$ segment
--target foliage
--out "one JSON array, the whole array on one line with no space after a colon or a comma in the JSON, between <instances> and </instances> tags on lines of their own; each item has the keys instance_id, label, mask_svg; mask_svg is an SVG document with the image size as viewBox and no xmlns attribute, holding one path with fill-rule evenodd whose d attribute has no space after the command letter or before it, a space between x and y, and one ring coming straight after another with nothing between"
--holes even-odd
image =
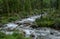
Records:
<instances>
[{"instance_id":1,"label":"foliage","mask_svg":"<svg viewBox=\"0 0 60 39\"><path fill-rule=\"evenodd\" d=\"M43 18L41 19L37 19L36 22L39 27L50 27L54 24L54 20L52 19L47 18Z\"/></svg>"},{"instance_id":2,"label":"foliage","mask_svg":"<svg viewBox=\"0 0 60 39\"><path fill-rule=\"evenodd\" d=\"M41 12L45 11L43 10L48 11L45 13L48 13L47 18L44 18L40 20L38 20L37 19L37 23L38 25L42 24L40 25L45 25L49 26L57 22L58 24L59 20L58 23L55 19L55 18L60 20L59 18L60 16L60 0L0 0L0 6L1 4L0 9L0 22L2 23L6 23L17 20L18 19L29 17L29 16L37 14L41 14ZM38 21L42 21L40 22L38 22ZM50 18L51 18L51 19L50 20ZM54 20L51 20L52 19Z\"/></svg>"},{"instance_id":3,"label":"foliage","mask_svg":"<svg viewBox=\"0 0 60 39\"><path fill-rule=\"evenodd\" d=\"M30 39L25 37L24 38L23 34L15 33L15 32L11 35L7 35L2 32L0 32L0 39Z\"/></svg>"}]
</instances>

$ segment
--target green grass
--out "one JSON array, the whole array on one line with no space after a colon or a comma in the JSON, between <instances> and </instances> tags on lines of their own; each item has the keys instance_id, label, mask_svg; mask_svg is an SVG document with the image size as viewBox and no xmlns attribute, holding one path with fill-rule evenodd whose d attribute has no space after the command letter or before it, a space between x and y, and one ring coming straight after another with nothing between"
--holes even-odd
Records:
<instances>
[{"instance_id":1,"label":"green grass","mask_svg":"<svg viewBox=\"0 0 60 39\"><path fill-rule=\"evenodd\" d=\"M43 16L42 18L36 20L37 25L40 27L52 27L55 21L53 21L55 20L50 17L46 15L47 16Z\"/></svg>"},{"instance_id":2,"label":"green grass","mask_svg":"<svg viewBox=\"0 0 60 39\"><path fill-rule=\"evenodd\" d=\"M23 34L15 33L15 32L11 35L7 35L1 32L0 33L0 39L30 39L25 37L24 38Z\"/></svg>"}]
</instances>

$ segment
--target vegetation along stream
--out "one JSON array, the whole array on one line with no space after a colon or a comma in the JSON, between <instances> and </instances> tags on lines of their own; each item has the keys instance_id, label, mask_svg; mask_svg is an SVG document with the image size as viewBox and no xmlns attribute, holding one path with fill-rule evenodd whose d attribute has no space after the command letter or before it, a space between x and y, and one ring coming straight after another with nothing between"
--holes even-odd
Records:
<instances>
[{"instance_id":1,"label":"vegetation along stream","mask_svg":"<svg viewBox=\"0 0 60 39\"><path fill-rule=\"evenodd\" d=\"M60 39L60 0L0 0L0 39Z\"/></svg>"}]
</instances>

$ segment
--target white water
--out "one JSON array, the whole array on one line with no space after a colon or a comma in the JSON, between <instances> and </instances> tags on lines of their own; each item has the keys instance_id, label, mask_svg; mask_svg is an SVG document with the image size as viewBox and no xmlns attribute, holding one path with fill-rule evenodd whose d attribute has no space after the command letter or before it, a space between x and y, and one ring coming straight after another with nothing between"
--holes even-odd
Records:
<instances>
[{"instance_id":1,"label":"white water","mask_svg":"<svg viewBox=\"0 0 60 39\"><path fill-rule=\"evenodd\" d=\"M18 24L13 23L4 24L7 25L3 28L5 29L10 28L12 31L14 28L20 30L20 32L23 31L25 32L25 36L28 37L32 35L36 36L32 39L43 39L41 38L46 39L60 39L60 32L56 30L48 28L44 28L34 29L30 28L32 27L26 26L23 24L21 24L19 27ZM23 23L27 22L31 23L35 22L36 19L41 17L41 15L35 15L37 16L33 16L28 18L23 19L20 21L16 21L17 23ZM14 32L9 32L7 31L4 33L8 34L12 34ZM44 14L43 15L44 17ZM52 34L51 35L51 33L52 33Z\"/></svg>"},{"instance_id":2,"label":"white water","mask_svg":"<svg viewBox=\"0 0 60 39\"><path fill-rule=\"evenodd\" d=\"M34 16L27 18L23 19L20 21L16 21L16 23L22 23L28 22L32 23L30 22L35 22L36 19L41 17L41 15L36 15L38 16Z\"/></svg>"}]
</instances>

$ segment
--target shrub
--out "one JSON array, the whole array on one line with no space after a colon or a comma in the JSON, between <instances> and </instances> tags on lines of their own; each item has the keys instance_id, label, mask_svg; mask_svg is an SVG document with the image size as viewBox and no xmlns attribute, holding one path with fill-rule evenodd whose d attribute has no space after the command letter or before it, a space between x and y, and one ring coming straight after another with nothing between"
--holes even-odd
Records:
<instances>
[{"instance_id":1,"label":"shrub","mask_svg":"<svg viewBox=\"0 0 60 39\"><path fill-rule=\"evenodd\" d=\"M36 22L39 27L52 27L53 23L54 25L54 20L53 19L43 18L41 19L37 19Z\"/></svg>"}]
</instances>

